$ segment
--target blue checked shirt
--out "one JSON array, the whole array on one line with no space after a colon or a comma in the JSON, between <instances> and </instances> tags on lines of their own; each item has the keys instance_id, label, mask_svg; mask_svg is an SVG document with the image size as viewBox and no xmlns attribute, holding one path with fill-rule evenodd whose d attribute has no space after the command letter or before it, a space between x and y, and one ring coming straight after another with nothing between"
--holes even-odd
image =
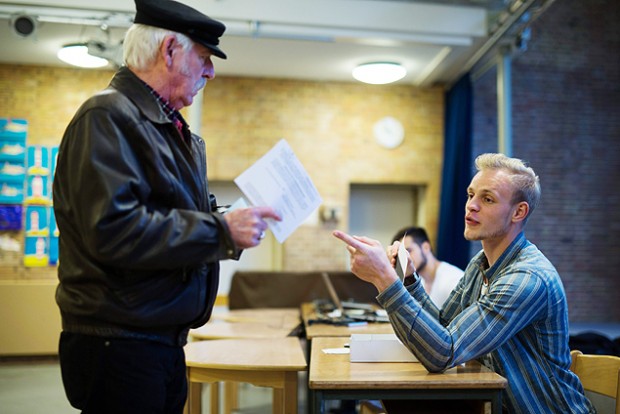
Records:
<instances>
[{"instance_id":1,"label":"blue checked shirt","mask_svg":"<svg viewBox=\"0 0 620 414\"><path fill-rule=\"evenodd\" d=\"M463 277L448 298L441 311L434 305L418 281L407 287L397 281L376 297L387 311L396 334L430 372L440 372L468 361L476 359L507 379L508 385L503 395L504 411L511 413L594 413L594 409L586 397L578 377L569 370L571 361L568 343L568 312L566 298L562 283L556 270L543 254L520 233L492 267L488 269L488 263L482 250L471 260ZM482 292L484 272L489 282L486 293Z\"/></svg>"}]
</instances>

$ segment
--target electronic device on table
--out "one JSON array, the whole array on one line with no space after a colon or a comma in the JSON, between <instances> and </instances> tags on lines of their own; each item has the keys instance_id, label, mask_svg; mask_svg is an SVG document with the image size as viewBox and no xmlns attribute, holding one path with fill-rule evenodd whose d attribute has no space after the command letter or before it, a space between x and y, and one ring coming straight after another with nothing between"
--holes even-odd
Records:
<instances>
[{"instance_id":1,"label":"electronic device on table","mask_svg":"<svg viewBox=\"0 0 620 414\"><path fill-rule=\"evenodd\" d=\"M333 303L333 307L326 308L324 303L316 303L318 318L314 323L325 323L344 326L357 326L364 325L370 322L389 322L386 312L382 309L378 309L371 304L348 301L342 301L338 295L330 278L328 273L322 272L322 279L326 287L331 300Z\"/></svg>"}]
</instances>

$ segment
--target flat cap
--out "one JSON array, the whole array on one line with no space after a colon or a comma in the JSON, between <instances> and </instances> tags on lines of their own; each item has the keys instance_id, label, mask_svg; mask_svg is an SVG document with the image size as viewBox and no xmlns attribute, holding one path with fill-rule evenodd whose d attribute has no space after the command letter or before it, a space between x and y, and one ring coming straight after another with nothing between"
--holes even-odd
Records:
<instances>
[{"instance_id":1,"label":"flat cap","mask_svg":"<svg viewBox=\"0 0 620 414\"><path fill-rule=\"evenodd\" d=\"M219 37L225 32L225 25L184 4L170 0L135 0L136 8L136 15L134 19L134 23L142 24L161 28L184 34L194 41L206 47L211 50L213 54L223 59L227 58L226 54L218 47L219 41Z\"/></svg>"}]
</instances>

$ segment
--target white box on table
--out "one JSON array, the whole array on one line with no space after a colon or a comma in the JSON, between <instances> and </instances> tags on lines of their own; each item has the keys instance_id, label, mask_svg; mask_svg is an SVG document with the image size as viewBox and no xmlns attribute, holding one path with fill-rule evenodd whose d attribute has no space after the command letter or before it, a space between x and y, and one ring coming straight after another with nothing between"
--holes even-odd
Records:
<instances>
[{"instance_id":1,"label":"white box on table","mask_svg":"<svg viewBox=\"0 0 620 414\"><path fill-rule=\"evenodd\" d=\"M418 362L417 358L405 347L395 334L352 334L350 338L350 362Z\"/></svg>"}]
</instances>

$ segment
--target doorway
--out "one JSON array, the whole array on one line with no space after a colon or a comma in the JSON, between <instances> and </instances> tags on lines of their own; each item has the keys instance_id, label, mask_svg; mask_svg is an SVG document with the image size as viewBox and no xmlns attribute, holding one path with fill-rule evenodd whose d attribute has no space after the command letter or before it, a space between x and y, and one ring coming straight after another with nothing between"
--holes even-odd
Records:
<instances>
[{"instance_id":1,"label":"doorway","mask_svg":"<svg viewBox=\"0 0 620 414\"><path fill-rule=\"evenodd\" d=\"M423 186L392 184L351 184L349 204L349 230L351 234L367 236L378 240L385 246L391 244L393 235L401 228L412 225L421 225L425 222L423 205L425 189Z\"/></svg>"}]
</instances>

